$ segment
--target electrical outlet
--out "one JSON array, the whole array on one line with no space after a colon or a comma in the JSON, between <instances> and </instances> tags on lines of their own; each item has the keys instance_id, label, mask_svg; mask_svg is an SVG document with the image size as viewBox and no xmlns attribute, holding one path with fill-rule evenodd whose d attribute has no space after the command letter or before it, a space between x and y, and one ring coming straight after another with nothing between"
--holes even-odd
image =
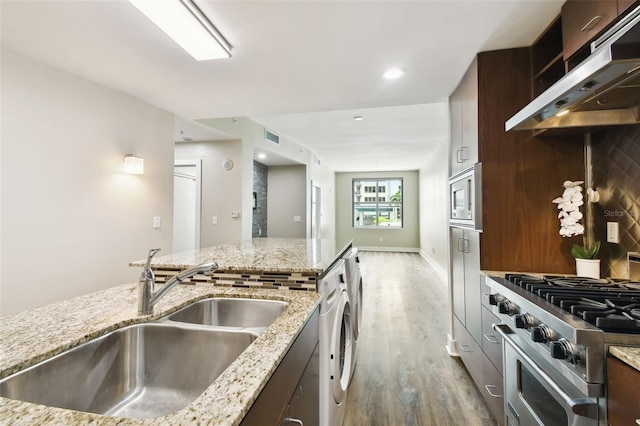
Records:
<instances>
[{"instance_id":1,"label":"electrical outlet","mask_svg":"<svg viewBox=\"0 0 640 426\"><path fill-rule=\"evenodd\" d=\"M296 222L300 222L301 220L301 216L293 216L293 221Z\"/></svg>"},{"instance_id":2,"label":"electrical outlet","mask_svg":"<svg viewBox=\"0 0 640 426\"><path fill-rule=\"evenodd\" d=\"M619 243L619 226L618 222L607 222L607 242L612 243Z\"/></svg>"},{"instance_id":3,"label":"electrical outlet","mask_svg":"<svg viewBox=\"0 0 640 426\"><path fill-rule=\"evenodd\" d=\"M231 214L231 218L232 218L236 219L240 217L240 213L238 212L232 212Z\"/></svg>"}]
</instances>

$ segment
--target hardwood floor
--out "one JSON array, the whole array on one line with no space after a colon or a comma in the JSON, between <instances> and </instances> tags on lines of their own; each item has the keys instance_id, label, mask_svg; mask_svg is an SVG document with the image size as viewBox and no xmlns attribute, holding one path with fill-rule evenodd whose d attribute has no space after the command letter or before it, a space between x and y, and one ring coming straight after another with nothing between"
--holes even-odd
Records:
<instances>
[{"instance_id":1,"label":"hardwood floor","mask_svg":"<svg viewBox=\"0 0 640 426\"><path fill-rule=\"evenodd\" d=\"M433 268L418 254L382 252L360 252L364 291L363 298L363 323L359 341L358 360L352 382L349 387L344 426L496 425L460 359L449 356L445 347L448 329L448 300L446 284Z\"/></svg>"}]
</instances>

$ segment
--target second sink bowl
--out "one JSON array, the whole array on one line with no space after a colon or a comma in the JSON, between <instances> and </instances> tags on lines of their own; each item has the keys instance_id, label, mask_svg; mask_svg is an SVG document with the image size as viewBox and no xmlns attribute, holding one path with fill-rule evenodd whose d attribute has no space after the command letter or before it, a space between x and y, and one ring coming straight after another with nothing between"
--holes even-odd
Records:
<instances>
[{"instance_id":1,"label":"second sink bowl","mask_svg":"<svg viewBox=\"0 0 640 426\"><path fill-rule=\"evenodd\" d=\"M262 332L275 321L289 304L285 302L272 300L239 298L211 298L198 301L168 316L168 321L181 322L212 326L229 327L247 329L258 332Z\"/></svg>"}]
</instances>

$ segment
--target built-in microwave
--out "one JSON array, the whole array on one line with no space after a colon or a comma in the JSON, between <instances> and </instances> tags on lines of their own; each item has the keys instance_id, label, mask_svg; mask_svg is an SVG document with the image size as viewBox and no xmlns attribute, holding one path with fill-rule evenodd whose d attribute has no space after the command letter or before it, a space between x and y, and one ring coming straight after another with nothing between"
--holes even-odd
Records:
<instances>
[{"instance_id":1,"label":"built-in microwave","mask_svg":"<svg viewBox=\"0 0 640 426\"><path fill-rule=\"evenodd\" d=\"M450 208L449 221L451 226L462 227L478 230L482 230L482 194L481 187L482 163L476 163L471 167L459 173L454 175L449 179L450 196Z\"/></svg>"}]
</instances>

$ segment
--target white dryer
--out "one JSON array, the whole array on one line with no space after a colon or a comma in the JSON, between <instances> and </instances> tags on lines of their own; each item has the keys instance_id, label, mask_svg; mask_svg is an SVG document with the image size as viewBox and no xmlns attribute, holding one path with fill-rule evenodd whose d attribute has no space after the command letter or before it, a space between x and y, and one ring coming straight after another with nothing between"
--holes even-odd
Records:
<instances>
[{"instance_id":1,"label":"white dryer","mask_svg":"<svg viewBox=\"0 0 640 426\"><path fill-rule=\"evenodd\" d=\"M340 259L318 283L318 289L321 294L320 311L320 333L319 354L320 358L319 377L319 414L320 426L337 426L342 425L347 397L347 389L351 375L352 361L352 346L351 313L346 284L346 273L344 260Z\"/></svg>"},{"instance_id":2,"label":"white dryer","mask_svg":"<svg viewBox=\"0 0 640 426\"><path fill-rule=\"evenodd\" d=\"M351 375L353 375L357 358L357 353L358 341L361 328L362 315L363 286L357 247L353 247L343 255L347 277L347 289L351 308L352 340L353 351L352 362Z\"/></svg>"}]
</instances>

